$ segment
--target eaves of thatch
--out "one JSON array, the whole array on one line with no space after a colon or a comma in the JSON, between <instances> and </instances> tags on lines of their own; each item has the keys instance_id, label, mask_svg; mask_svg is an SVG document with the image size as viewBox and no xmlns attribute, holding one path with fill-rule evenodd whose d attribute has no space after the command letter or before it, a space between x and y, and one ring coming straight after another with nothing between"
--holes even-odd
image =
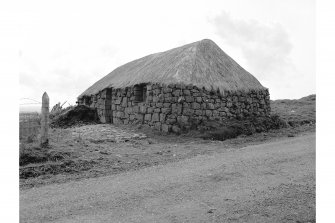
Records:
<instances>
[{"instance_id":1,"label":"eaves of thatch","mask_svg":"<svg viewBox=\"0 0 335 223\"><path fill-rule=\"evenodd\" d=\"M80 95L79 98L95 94L106 88L123 88L143 83L158 83L165 84L178 83L191 84L200 87L204 87L209 90L220 90L220 92L229 91L243 91L265 89L256 78L244 69L215 44L212 40L205 39L200 41L189 44L163 52L149 55L145 57L132 61L117 68L107 75L95 83Z\"/></svg>"}]
</instances>

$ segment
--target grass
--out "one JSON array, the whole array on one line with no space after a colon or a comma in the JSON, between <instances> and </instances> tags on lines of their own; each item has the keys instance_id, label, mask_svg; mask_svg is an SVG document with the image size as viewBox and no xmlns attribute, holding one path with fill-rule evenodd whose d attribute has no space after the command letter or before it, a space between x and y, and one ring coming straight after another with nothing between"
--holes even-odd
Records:
<instances>
[{"instance_id":1,"label":"grass","mask_svg":"<svg viewBox=\"0 0 335 223\"><path fill-rule=\"evenodd\" d=\"M26 112L24 113L19 113L19 138L21 142L33 142L38 136L40 128L40 115L36 112Z\"/></svg>"},{"instance_id":2,"label":"grass","mask_svg":"<svg viewBox=\"0 0 335 223\"><path fill-rule=\"evenodd\" d=\"M57 174L63 172L62 167L64 170L69 163L73 162L74 154L68 151L60 150L51 146L45 148L41 148L35 140L34 142L30 143L20 143L19 162L20 167L29 167L27 168L20 168L20 179L25 179L33 177L39 177L37 176L52 174L50 175Z\"/></svg>"},{"instance_id":3,"label":"grass","mask_svg":"<svg viewBox=\"0 0 335 223\"><path fill-rule=\"evenodd\" d=\"M42 148L36 143L30 143L24 144L26 143L21 143L20 145L19 162L20 166L26 165L34 163L40 163L50 161L56 161L63 160L68 157L70 157L71 153L69 152L63 152L55 150L49 147L50 148Z\"/></svg>"},{"instance_id":4,"label":"grass","mask_svg":"<svg viewBox=\"0 0 335 223\"><path fill-rule=\"evenodd\" d=\"M314 94L300 99L292 100L287 99L271 101L271 106L272 114L278 115L279 116L284 120L291 126L297 126L305 124L315 124L316 122L316 95Z\"/></svg>"},{"instance_id":5,"label":"grass","mask_svg":"<svg viewBox=\"0 0 335 223\"><path fill-rule=\"evenodd\" d=\"M156 165L163 165L168 163L186 159L199 155L220 153L229 150L234 150L249 145L253 145L267 141L276 140L279 138L287 138L289 134L296 136L305 132L315 131L314 126L306 125L294 128L284 128L261 133L255 133L249 136L243 135L223 141L211 140L204 140L198 137L194 134L184 135L165 135L154 132L146 132L147 138L141 138L129 139L122 141L112 141L107 139L104 133L103 125L90 125L97 130L96 134L93 139L91 135L78 135L78 129L87 128L87 126L77 127L65 129L51 129L50 134L50 147L46 150L42 150L33 143L25 143L25 151L21 152L21 158L20 173L20 188L24 189L48 184L65 182L79 179L110 175L143 168ZM110 134L119 134L112 131L118 128L112 127ZM126 126L122 126L123 131L129 131ZM59 135L58 142L56 136Z\"/></svg>"}]
</instances>

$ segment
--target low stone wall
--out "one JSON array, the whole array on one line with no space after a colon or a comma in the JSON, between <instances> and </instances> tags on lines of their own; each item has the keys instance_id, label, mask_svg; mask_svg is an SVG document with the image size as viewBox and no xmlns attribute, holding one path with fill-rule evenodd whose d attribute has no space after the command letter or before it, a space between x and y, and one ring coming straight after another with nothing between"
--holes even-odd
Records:
<instances>
[{"instance_id":1,"label":"low stone wall","mask_svg":"<svg viewBox=\"0 0 335 223\"><path fill-rule=\"evenodd\" d=\"M221 93L199 88L191 85L187 86L179 84L162 85L156 84L147 84L146 97L145 102L135 102L134 90L133 86L122 89L106 89L93 96L82 98L78 100L79 104L85 104L97 109L100 120L104 123L127 124L133 124L133 123L146 125L161 131L178 133L182 130L187 130L201 124L205 121L217 121L219 122L234 118L240 119L251 116L266 116L270 114L270 99L268 90L252 90L248 92L227 92Z\"/></svg>"}]
</instances>

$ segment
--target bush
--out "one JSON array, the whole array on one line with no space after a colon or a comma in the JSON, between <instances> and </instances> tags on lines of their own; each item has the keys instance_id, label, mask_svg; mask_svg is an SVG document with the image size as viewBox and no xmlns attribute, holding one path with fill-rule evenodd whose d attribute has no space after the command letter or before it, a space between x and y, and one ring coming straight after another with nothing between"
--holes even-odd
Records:
<instances>
[{"instance_id":1,"label":"bush","mask_svg":"<svg viewBox=\"0 0 335 223\"><path fill-rule=\"evenodd\" d=\"M234 138L241 134L240 130L238 128L228 127L222 127L222 128L209 132L209 134L205 134L207 135L203 136L203 139L207 139L223 141L227 139Z\"/></svg>"},{"instance_id":2,"label":"bush","mask_svg":"<svg viewBox=\"0 0 335 223\"><path fill-rule=\"evenodd\" d=\"M19 163L20 166L29 164L30 163L37 163L46 162L48 159L46 152L44 151L40 148L36 146L28 147L27 149L27 145L23 144L20 146Z\"/></svg>"},{"instance_id":3,"label":"bush","mask_svg":"<svg viewBox=\"0 0 335 223\"><path fill-rule=\"evenodd\" d=\"M251 135L255 133L264 132L268 131L271 129L277 129L287 127L286 122L281 119L278 115L273 115L269 117L254 117L243 120L229 120L225 122L220 125L216 123L215 125L206 125L207 123L203 124L210 130L202 136L203 139L207 139L218 140L223 141L227 139L234 138L242 134L247 135Z\"/></svg>"},{"instance_id":4,"label":"bush","mask_svg":"<svg viewBox=\"0 0 335 223\"><path fill-rule=\"evenodd\" d=\"M20 146L19 161L19 165L22 166L35 163L41 163L49 161L56 161L63 160L71 156L71 152L65 152L53 150L52 148L42 148L36 145L32 144L33 145L27 144L21 144Z\"/></svg>"},{"instance_id":5,"label":"bush","mask_svg":"<svg viewBox=\"0 0 335 223\"><path fill-rule=\"evenodd\" d=\"M84 124L99 123L98 115L96 109L94 109L84 105L79 105L75 107L72 107L58 115L53 117L50 126L53 128L59 128L57 127L64 128L70 127L72 126Z\"/></svg>"}]
</instances>

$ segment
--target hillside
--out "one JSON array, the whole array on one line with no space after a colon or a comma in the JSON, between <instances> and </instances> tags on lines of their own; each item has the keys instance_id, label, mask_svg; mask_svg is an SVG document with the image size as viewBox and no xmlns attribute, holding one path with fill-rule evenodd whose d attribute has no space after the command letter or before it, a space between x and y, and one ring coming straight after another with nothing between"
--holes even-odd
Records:
<instances>
[{"instance_id":1,"label":"hillside","mask_svg":"<svg viewBox=\"0 0 335 223\"><path fill-rule=\"evenodd\" d=\"M288 99L284 99L271 101L271 110L273 114L277 114L278 115L285 120L288 124L292 126L310 123L315 123L316 121L316 96L317 95L313 94L299 99L290 100Z\"/></svg>"}]
</instances>

